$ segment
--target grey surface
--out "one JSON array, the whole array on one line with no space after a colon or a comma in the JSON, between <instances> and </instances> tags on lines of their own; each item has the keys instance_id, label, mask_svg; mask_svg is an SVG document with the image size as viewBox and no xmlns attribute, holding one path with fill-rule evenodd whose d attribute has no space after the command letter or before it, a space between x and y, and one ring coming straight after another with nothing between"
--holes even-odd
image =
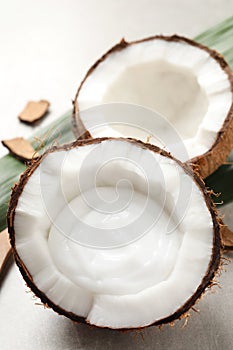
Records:
<instances>
[{"instance_id":1,"label":"grey surface","mask_svg":"<svg viewBox=\"0 0 233 350\"><path fill-rule=\"evenodd\" d=\"M232 330L233 326L233 287L232 283L233 277L233 264L229 264L219 279L222 288L214 286L196 306L199 312L191 311L189 320L185 328L183 320L175 322L175 327L163 326L162 330L153 327L137 332L133 331L125 333L116 331L96 329L88 326L75 324L71 321L37 304L39 300L35 299L24 283L15 265L14 264L10 270L7 278L2 286L0 294L0 350L17 349L23 350L40 349L48 350L53 349L74 349L112 349L116 350L127 349L144 349L179 350L188 349L229 350L233 348ZM233 258L233 253L226 256Z\"/></svg>"},{"instance_id":2,"label":"grey surface","mask_svg":"<svg viewBox=\"0 0 233 350\"><path fill-rule=\"evenodd\" d=\"M1 117L0 139L31 134L32 128L19 124L16 117L28 99L46 98L51 101L51 114L44 124L49 122L71 107L71 100L81 79L90 65L108 48L118 41L123 35L130 40L158 33L178 33L193 36L233 14L233 1L225 0L198 0L194 1L180 0L168 0L162 1L143 0L112 1L106 0L97 1L57 0L38 1L20 0L9 0L6 2L0 1L0 67ZM15 265L10 270L4 282L0 287L0 350L83 349L194 349L229 350L233 349L233 267L231 263L220 279L221 288L215 287L197 306L201 313L191 312L191 317L186 327L182 328L184 321L177 322L174 328L165 325L162 331L156 328L149 328L140 332L125 333L106 330L100 330L83 325L77 325L40 305L35 305L36 301L28 290ZM0 156L7 152L1 147Z\"/></svg>"}]
</instances>

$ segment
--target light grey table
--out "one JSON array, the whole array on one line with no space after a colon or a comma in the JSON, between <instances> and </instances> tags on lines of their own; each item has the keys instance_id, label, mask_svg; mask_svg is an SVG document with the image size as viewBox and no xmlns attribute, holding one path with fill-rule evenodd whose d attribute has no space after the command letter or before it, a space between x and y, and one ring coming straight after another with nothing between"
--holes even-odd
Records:
<instances>
[{"instance_id":1,"label":"light grey table","mask_svg":"<svg viewBox=\"0 0 233 350\"><path fill-rule=\"evenodd\" d=\"M18 136L28 136L32 131L31 127L20 125L16 117L18 113L29 99L47 98L51 103L51 112L44 125L60 115L71 107L71 102L80 81L87 69L104 51L122 38L135 39L158 33L177 33L187 35L192 37L227 17L233 14L233 0L227 0L153 0L98 0L50 0L44 1L16 0L0 1L0 116L1 120L0 139ZM84 325L76 325L65 318L57 315L50 310L46 310L34 300L32 294L27 292L27 288L14 264L0 288L0 350L11 350L96 349L100 350L109 349L204 349L233 350L233 265L229 264L226 271L220 279L221 289L215 287L198 305L199 313L191 312L191 317L186 327L182 329L183 321L177 323L173 329L166 325L161 332L156 328L151 328L138 332L125 333L94 329ZM0 157L7 152L0 147Z\"/></svg>"}]
</instances>

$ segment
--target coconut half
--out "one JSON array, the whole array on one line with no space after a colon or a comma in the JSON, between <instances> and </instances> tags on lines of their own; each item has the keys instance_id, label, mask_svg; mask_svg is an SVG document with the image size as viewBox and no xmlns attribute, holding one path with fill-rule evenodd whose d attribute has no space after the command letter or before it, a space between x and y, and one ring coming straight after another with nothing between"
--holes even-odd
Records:
<instances>
[{"instance_id":1,"label":"coconut half","mask_svg":"<svg viewBox=\"0 0 233 350\"><path fill-rule=\"evenodd\" d=\"M128 329L168 323L184 316L212 282L220 263L220 242L219 225L211 199L200 177L192 172L189 168L166 152L155 146L131 139L104 138L77 142L50 150L29 166L13 190L8 213L8 227L16 261L22 274L28 285L44 304L75 321L84 322L97 326L115 329Z\"/></svg>"},{"instance_id":2,"label":"coconut half","mask_svg":"<svg viewBox=\"0 0 233 350\"><path fill-rule=\"evenodd\" d=\"M80 139L91 137L113 136L134 137L146 142L146 135L125 126L120 130L115 128L110 119L105 118L105 125L100 125L94 129L89 129L89 123L83 111L91 107L107 103L118 102L129 103L146 107L159 113L168 121L179 134L187 149L187 159L179 159L198 166L200 173L204 178L210 174L223 163L233 146L233 78L230 68L222 56L215 51L189 39L175 35L171 36L164 36L161 35L129 43L123 40L106 53L90 68L78 89L74 102L73 124L76 137ZM142 124L149 132L158 136L162 131L159 125L155 125L152 131L150 122L144 121L142 115ZM161 146L153 138L148 142ZM137 122L132 118L131 125ZM170 150L168 143L166 148Z\"/></svg>"}]
</instances>

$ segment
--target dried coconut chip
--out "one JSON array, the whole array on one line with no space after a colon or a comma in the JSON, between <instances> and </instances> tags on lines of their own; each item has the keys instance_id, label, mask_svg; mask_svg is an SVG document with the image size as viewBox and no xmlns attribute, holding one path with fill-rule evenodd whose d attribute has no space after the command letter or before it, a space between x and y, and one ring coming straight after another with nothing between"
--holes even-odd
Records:
<instances>
[{"instance_id":1,"label":"dried coconut chip","mask_svg":"<svg viewBox=\"0 0 233 350\"><path fill-rule=\"evenodd\" d=\"M29 101L23 110L19 115L19 119L23 122L30 124L32 124L38 121L44 117L48 110L50 103L46 100L41 100L37 102L33 101Z\"/></svg>"},{"instance_id":2,"label":"dried coconut chip","mask_svg":"<svg viewBox=\"0 0 233 350\"><path fill-rule=\"evenodd\" d=\"M9 239L8 230L6 229L0 233L0 280L1 282L1 277L3 277L2 273L3 274L5 270L5 267L7 267L7 263L12 251Z\"/></svg>"},{"instance_id":3,"label":"dried coconut chip","mask_svg":"<svg viewBox=\"0 0 233 350\"><path fill-rule=\"evenodd\" d=\"M227 226L223 224L221 228L221 237L223 245L223 248L229 250L233 250L233 233Z\"/></svg>"},{"instance_id":4,"label":"dried coconut chip","mask_svg":"<svg viewBox=\"0 0 233 350\"><path fill-rule=\"evenodd\" d=\"M2 140L2 144L8 149L11 154L17 158L22 161L28 161L32 159L33 158L37 158L38 156L37 152L34 149L29 142L22 137L18 137L20 138L15 138L8 140Z\"/></svg>"}]
</instances>

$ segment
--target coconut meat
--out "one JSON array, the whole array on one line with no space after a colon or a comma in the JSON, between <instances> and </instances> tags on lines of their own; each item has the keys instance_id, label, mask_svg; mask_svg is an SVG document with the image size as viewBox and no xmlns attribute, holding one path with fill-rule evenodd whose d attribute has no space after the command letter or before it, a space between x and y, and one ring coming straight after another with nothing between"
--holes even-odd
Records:
<instances>
[{"instance_id":1,"label":"coconut meat","mask_svg":"<svg viewBox=\"0 0 233 350\"><path fill-rule=\"evenodd\" d=\"M17 252L31 275L34 283L53 303L66 311L84 317L89 323L100 326L114 328L130 328L146 326L169 316L182 307L196 291L207 271L212 254L213 238L213 222L201 190L189 175L174 160L144 148L139 144L123 140L112 139L71 149L49 153L43 160L28 180L19 198L15 212L14 225Z\"/></svg>"},{"instance_id":2,"label":"coconut meat","mask_svg":"<svg viewBox=\"0 0 233 350\"><path fill-rule=\"evenodd\" d=\"M170 41L160 38L152 38L152 39L131 44L120 50L113 51L100 62L85 79L78 94L78 104L80 115L86 129L90 131L93 137L108 136L116 137L116 125L106 118L104 125L90 124L83 111L97 105L113 102L129 103L146 107L160 113L176 130L187 148L187 159L198 156L208 151L215 140L217 133L223 125L224 121L232 103L232 93L228 75L214 58L206 51L183 41ZM127 125L124 125L124 132L117 130L118 136L137 137L145 142L149 134L161 135L161 130L156 126L151 130L151 124L142 118L141 124L147 132L138 132L138 121L131 117L131 125L135 125L134 130L127 129ZM149 143L159 144L152 138ZM119 119L114 121L123 121L119 115ZM165 146L169 149L169 144Z\"/></svg>"}]
</instances>

